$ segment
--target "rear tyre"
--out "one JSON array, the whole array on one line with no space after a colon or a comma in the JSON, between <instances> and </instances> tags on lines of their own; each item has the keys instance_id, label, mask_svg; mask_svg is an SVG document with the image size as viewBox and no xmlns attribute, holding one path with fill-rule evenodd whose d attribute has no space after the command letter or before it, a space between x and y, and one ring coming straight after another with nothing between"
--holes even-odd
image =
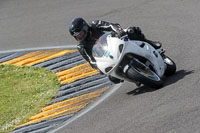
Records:
<instances>
[{"instance_id":1,"label":"rear tyre","mask_svg":"<svg viewBox=\"0 0 200 133\"><path fill-rule=\"evenodd\" d=\"M127 73L127 77L137 82L139 82L147 86L155 88L159 88L163 87L163 80L154 72L149 68L147 67L142 63L134 59L133 60L130 64L129 70L128 68L126 75Z\"/></svg>"},{"instance_id":2,"label":"rear tyre","mask_svg":"<svg viewBox=\"0 0 200 133\"><path fill-rule=\"evenodd\" d=\"M172 59L171 59L167 56L165 56L164 59L164 61L167 67L164 74L166 76L173 76L171 75L175 74L176 70L176 65Z\"/></svg>"}]
</instances>

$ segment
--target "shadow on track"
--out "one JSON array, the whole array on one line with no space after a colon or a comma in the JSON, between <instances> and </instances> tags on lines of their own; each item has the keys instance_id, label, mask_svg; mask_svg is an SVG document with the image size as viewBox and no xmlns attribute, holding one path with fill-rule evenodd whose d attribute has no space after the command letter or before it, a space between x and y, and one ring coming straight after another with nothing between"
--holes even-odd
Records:
<instances>
[{"instance_id":1,"label":"shadow on track","mask_svg":"<svg viewBox=\"0 0 200 133\"><path fill-rule=\"evenodd\" d=\"M164 86L161 88L160 89L161 89L166 86L173 84L182 79L186 76L191 74L194 73L194 70L190 71L184 70L180 70L176 72L173 76L167 77L164 78ZM129 92L126 93L129 95L137 95L149 92L153 92L154 91L159 90L159 89L151 88L146 86L142 86L140 87L135 89Z\"/></svg>"}]
</instances>

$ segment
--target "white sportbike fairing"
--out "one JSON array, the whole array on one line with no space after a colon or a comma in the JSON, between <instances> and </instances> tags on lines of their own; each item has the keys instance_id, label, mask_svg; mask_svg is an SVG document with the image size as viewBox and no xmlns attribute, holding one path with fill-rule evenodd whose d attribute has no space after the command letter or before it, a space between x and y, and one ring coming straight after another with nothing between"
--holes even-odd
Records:
<instances>
[{"instance_id":1,"label":"white sportbike fairing","mask_svg":"<svg viewBox=\"0 0 200 133\"><path fill-rule=\"evenodd\" d=\"M129 40L127 36L121 37L123 38L112 37L110 33L106 33L100 37L96 42L92 49L93 55L96 61L96 64L100 71L104 73L105 74L110 75L117 78L133 82L139 82L149 86L156 87L161 87L163 83L161 78L164 74L167 67L165 60L161 55L161 49L157 49L157 50L147 43L142 41ZM174 63L174 62L170 60L171 62L169 63Z\"/></svg>"}]
</instances>

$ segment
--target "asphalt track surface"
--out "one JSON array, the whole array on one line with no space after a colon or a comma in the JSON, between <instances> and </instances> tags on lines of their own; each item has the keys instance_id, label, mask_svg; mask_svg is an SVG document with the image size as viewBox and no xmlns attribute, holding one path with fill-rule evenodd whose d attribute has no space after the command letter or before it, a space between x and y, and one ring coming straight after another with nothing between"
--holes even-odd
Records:
<instances>
[{"instance_id":1,"label":"asphalt track surface","mask_svg":"<svg viewBox=\"0 0 200 133\"><path fill-rule=\"evenodd\" d=\"M0 0L0 47L1 51L16 49L43 47L69 45L77 43L70 36L67 31L67 27L71 19L75 17L80 16L89 21L98 19L121 23L124 28L131 25L140 26L147 37L154 40L158 40L162 42L167 54L177 63L177 73L173 76L166 79L165 86L158 90L145 87L137 88L134 84L126 82L113 94L89 112L66 126L56 131L59 133L140 133L200 133L200 62L199 58L200 54L200 28L199 24L200 20L200 0L120 0L103 0L99 1L79 0L33 0L29 1L25 0Z\"/></svg>"}]
</instances>

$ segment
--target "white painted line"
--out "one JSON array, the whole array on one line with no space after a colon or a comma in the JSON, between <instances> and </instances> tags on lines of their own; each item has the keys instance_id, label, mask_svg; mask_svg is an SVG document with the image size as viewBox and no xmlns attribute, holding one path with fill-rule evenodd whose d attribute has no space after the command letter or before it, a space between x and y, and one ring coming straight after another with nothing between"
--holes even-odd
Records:
<instances>
[{"instance_id":1,"label":"white painted line","mask_svg":"<svg viewBox=\"0 0 200 133\"><path fill-rule=\"evenodd\" d=\"M114 85L110 88L101 96L94 102L90 104L90 105L83 109L79 112L76 114L71 118L64 122L62 123L64 124L59 124L57 128L53 130L49 131L49 133L55 133L57 132L69 124L85 114L94 108L99 104L102 102L117 90L118 90L123 83L118 84Z\"/></svg>"},{"instance_id":2,"label":"white painted line","mask_svg":"<svg viewBox=\"0 0 200 133\"><path fill-rule=\"evenodd\" d=\"M14 52L29 51L39 50L54 49L72 49L76 48L76 45L65 45L63 46L59 46L45 47L32 48L28 48L22 49L12 50L0 51L0 54L5 53Z\"/></svg>"}]
</instances>

